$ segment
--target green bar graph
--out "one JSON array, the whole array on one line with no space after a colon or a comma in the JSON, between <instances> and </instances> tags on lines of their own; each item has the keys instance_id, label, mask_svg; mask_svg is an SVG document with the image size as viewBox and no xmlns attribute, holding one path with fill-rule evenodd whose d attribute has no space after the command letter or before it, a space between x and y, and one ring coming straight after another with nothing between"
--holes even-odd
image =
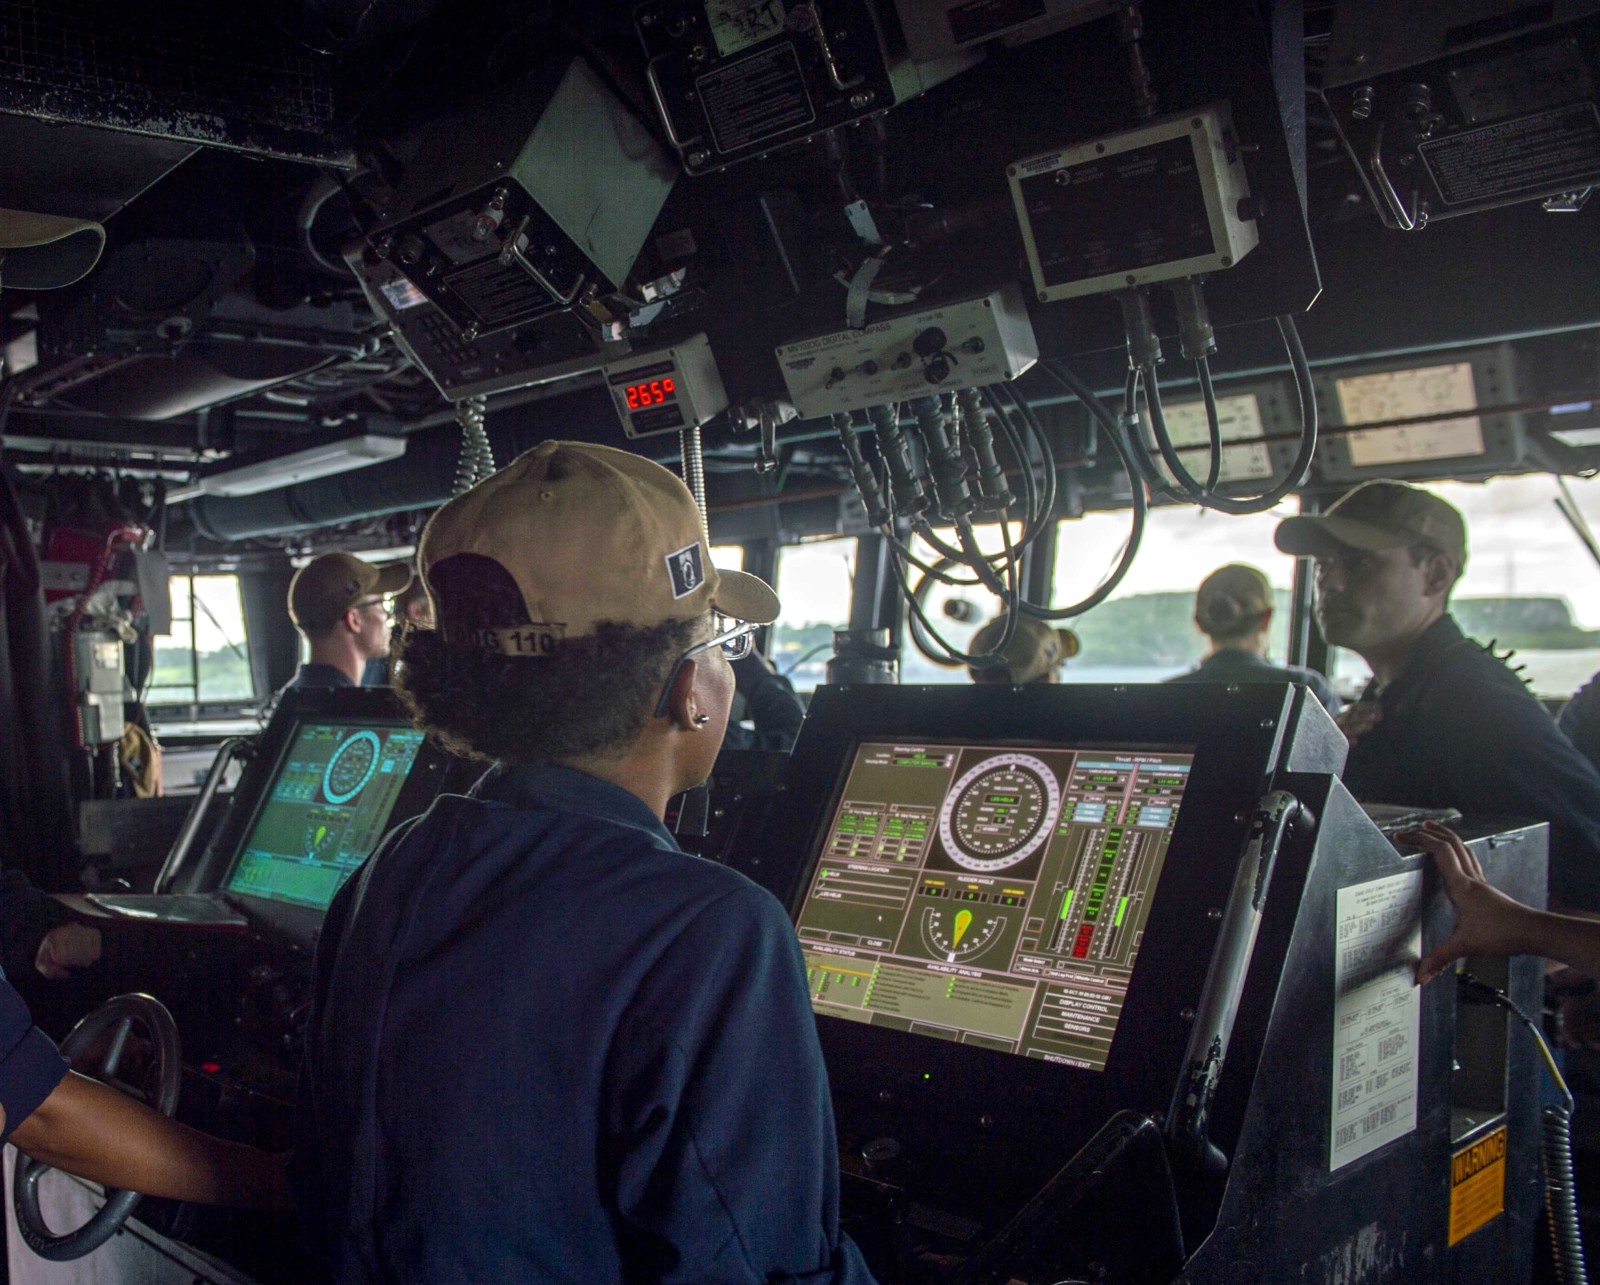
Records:
<instances>
[{"instance_id":1,"label":"green bar graph","mask_svg":"<svg viewBox=\"0 0 1600 1285\"><path fill-rule=\"evenodd\" d=\"M1127 896L1122 896L1119 900L1114 919L1114 927L1119 927L1123 921L1129 900Z\"/></svg>"},{"instance_id":2,"label":"green bar graph","mask_svg":"<svg viewBox=\"0 0 1600 1285\"><path fill-rule=\"evenodd\" d=\"M1075 890L1069 888L1064 896L1059 918L1064 921L1069 917L1070 909Z\"/></svg>"}]
</instances>

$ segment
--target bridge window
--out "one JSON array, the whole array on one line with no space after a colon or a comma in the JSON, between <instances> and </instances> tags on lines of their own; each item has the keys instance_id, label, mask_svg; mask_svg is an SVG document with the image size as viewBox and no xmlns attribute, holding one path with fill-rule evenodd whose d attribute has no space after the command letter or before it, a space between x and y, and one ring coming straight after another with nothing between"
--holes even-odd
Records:
<instances>
[{"instance_id":1,"label":"bridge window","mask_svg":"<svg viewBox=\"0 0 1600 1285\"><path fill-rule=\"evenodd\" d=\"M743 571L745 552L743 545L728 545L712 546L710 552L713 565L722 570Z\"/></svg>"},{"instance_id":2,"label":"bridge window","mask_svg":"<svg viewBox=\"0 0 1600 1285\"><path fill-rule=\"evenodd\" d=\"M1158 682L1192 668L1205 654L1206 642L1193 623L1194 593L1202 578L1225 563L1245 563L1263 570L1274 588L1278 603L1269 637L1269 658L1281 663L1286 655L1290 591L1295 561L1275 549L1272 536L1279 521L1299 511L1290 501L1263 515L1231 516L1189 506L1165 506L1149 513L1141 546L1129 573L1107 601L1065 625L1078 632L1082 651L1062 671L1065 682ZM1115 568L1130 529L1127 511L1091 514L1058 523L1053 603L1066 606L1087 596Z\"/></svg>"},{"instance_id":3,"label":"bridge window","mask_svg":"<svg viewBox=\"0 0 1600 1285\"><path fill-rule=\"evenodd\" d=\"M788 676L797 691L810 692L823 681L835 631L849 624L858 541L855 537L833 537L782 547L776 552L775 587L783 607L771 631L770 656L778 671Z\"/></svg>"},{"instance_id":4,"label":"bridge window","mask_svg":"<svg viewBox=\"0 0 1600 1285\"><path fill-rule=\"evenodd\" d=\"M1452 596L1451 611L1464 631L1481 642L1514 649L1525 680L1541 696L1568 697L1600 669L1600 569L1556 505L1561 493L1556 479L1550 475L1502 476L1484 484L1438 483L1427 487L1462 510L1468 528L1468 567ZM1569 478L1565 483L1580 516L1592 527L1600 530L1600 479ZM1331 666L1340 691L1357 695L1370 675L1359 655L1334 648Z\"/></svg>"},{"instance_id":5,"label":"bridge window","mask_svg":"<svg viewBox=\"0 0 1600 1285\"><path fill-rule=\"evenodd\" d=\"M204 575L173 575L169 582L172 606L172 626L170 634L157 637L147 703L154 706L217 704L242 705L254 700L255 694L238 577L229 573Z\"/></svg>"}]
</instances>

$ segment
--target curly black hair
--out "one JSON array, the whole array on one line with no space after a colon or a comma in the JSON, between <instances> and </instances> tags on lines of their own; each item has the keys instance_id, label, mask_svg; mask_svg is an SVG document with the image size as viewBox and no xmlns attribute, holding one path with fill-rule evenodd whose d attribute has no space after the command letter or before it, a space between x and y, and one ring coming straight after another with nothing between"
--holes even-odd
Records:
<instances>
[{"instance_id":1,"label":"curly black hair","mask_svg":"<svg viewBox=\"0 0 1600 1285\"><path fill-rule=\"evenodd\" d=\"M448 643L439 630L412 628L397 631L391 646L395 686L415 725L459 756L516 763L546 763L622 751L637 736L675 659L696 641L701 622L687 619L645 628L602 623L591 636L558 641L547 655L538 658L503 655ZM502 566L471 554L453 557L429 571L440 618L459 628L503 628L530 623L519 592Z\"/></svg>"}]
</instances>

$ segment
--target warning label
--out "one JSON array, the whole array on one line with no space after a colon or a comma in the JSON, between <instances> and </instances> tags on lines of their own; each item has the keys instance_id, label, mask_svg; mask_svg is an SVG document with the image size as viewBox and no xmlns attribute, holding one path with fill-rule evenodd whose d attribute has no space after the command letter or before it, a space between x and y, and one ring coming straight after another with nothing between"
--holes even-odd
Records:
<instances>
[{"instance_id":1,"label":"warning label","mask_svg":"<svg viewBox=\"0 0 1600 1285\"><path fill-rule=\"evenodd\" d=\"M1600 177L1600 113L1588 102L1540 112L1421 144L1419 149L1443 200L1451 206L1476 204L1520 196L1535 196L1587 185Z\"/></svg>"},{"instance_id":2,"label":"warning label","mask_svg":"<svg viewBox=\"0 0 1600 1285\"><path fill-rule=\"evenodd\" d=\"M1502 1126L1481 1140L1453 1154L1451 1162L1451 1188L1448 1245L1453 1246L1503 1212L1507 1140L1507 1128Z\"/></svg>"},{"instance_id":3,"label":"warning label","mask_svg":"<svg viewBox=\"0 0 1600 1285\"><path fill-rule=\"evenodd\" d=\"M810 124L816 118L795 51L785 40L764 51L700 78L695 84L719 153L726 155Z\"/></svg>"}]
</instances>

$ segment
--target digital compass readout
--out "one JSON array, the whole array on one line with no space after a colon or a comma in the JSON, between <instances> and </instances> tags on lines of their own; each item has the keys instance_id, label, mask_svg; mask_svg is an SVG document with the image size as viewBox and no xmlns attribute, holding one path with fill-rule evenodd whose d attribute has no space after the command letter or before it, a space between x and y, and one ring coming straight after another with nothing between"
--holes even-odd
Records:
<instances>
[{"instance_id":1,"label":"digital compass readout","mask_svg":"<svg viewBox=\"0 0 1600 1285\"><path fill-rule=\"evenodd\" d=\"M985 759L968 770L947 794L939 812L939 835L947 854L959 866L978 873L995 873L1020 863L1037 851L1053 832L1060 808L1060 789L1054 773L1038 758L1022 753L1004 753Z\"/></svg>"},{"instance_id":2,"label":"digital compass readout","mask_svg":"<svg viewBox=\"0 0 1600 1285\"><path fill-rule=\"evenodd\" d=\"M345 804L358 795L370 779L377 767L382 743L372 730L361 730L351 735L338 747L329 761L323 777L323 792L329 803L340 805Z\"/></svg>"}]
</instances>

